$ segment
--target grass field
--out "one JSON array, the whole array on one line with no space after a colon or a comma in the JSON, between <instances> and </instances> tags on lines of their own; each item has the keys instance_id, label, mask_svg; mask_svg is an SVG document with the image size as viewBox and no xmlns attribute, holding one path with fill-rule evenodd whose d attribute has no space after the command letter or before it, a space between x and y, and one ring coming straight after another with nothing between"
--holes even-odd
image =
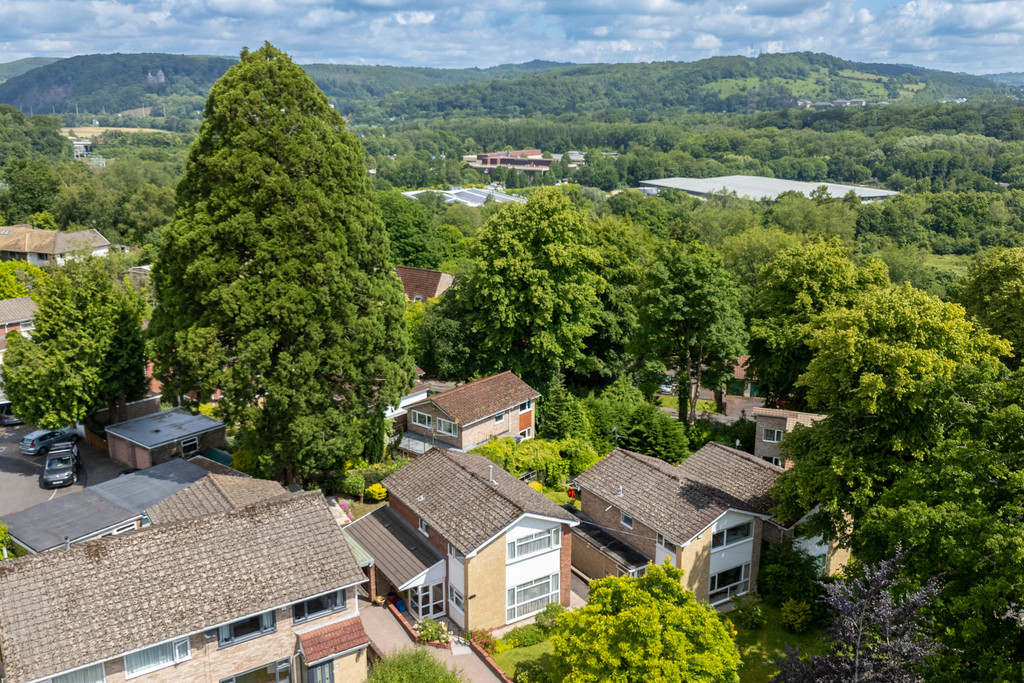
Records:
<instances>
[{"instance_id":1,"label":"grass field","mask_svg":"<svg viewBox=\"0 0 1024 683\"><path fill-rule=\"evenodd\" d=\"M801 634L792 634L782 629L780 625L781 621L778 609L764 605L767 622L765 626L756 630L747 630L736 626L738 633L736 640L742 660L740 672L740 683L768 683L779 670L773 662L785 654L785 645L798 646L801 654L824 654L827 649L819 630L814 630Z\"/></svg>"},{"instance_id":2,"label":"grass field","mask_svg":"<svg viewBox=\"0 0 1024 683\"><path fill-rule=\"evenodd\" d=\"M517 648L500 653L494 654L494 660L511 679L514 675L517 664L524 662L535 662L549 671L550 670L553 647L551 640L547 639L538 644L527 647Z\"/></svg>"}]
</instances>

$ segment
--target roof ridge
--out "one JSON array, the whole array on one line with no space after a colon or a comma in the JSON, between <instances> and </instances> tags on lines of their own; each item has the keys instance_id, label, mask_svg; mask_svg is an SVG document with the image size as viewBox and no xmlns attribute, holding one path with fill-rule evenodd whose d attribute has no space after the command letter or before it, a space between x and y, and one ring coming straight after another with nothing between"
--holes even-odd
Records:
<instances>
[{"instance_id":1,"label":"roof ridge","mask_svg":"<svg viewBox=\"0 0 1024 683\"><path fill-rule=\"evenodd\" d=\"M482 477L452 456L456 452L448 449L439 449L438 450L444 454L449 460L476 480L489 485L491 482L483 480ZM524 506L514 500L503 491L498 483L495 480L493 488L498 495L519 510L522 515L527 512ZM471 456L485 461L514 478L514 476L499 465L482 456L464 452L459 455Z\"/></svg>"},{"instance_id":2,"label":"roof ridge","mask_svg":"<svg viewBox=\"0 0 1024 683\"><path fill-rule=\"evenodd\" d=\"M218 491L222 494L230 505L237 507L237 504L220 483L219 478L226 475L217 475L213 473L208 473L206 476Z\"/></svg>"},{"instance_id":3,"label":"roof ridge","mask_svg":"<svg viewBox=\"0 0 1024 683\"><path fill-rule=\"evenodd\" d=\"M470 386L481 384L485 382L502 376L508 374L513 374L511 370L507 370L496 374L491 375L467 382L462 385L436 395L436 396L441 397L441 396L448 397ZM431 397L432 400L435 397Z\"/></svg>"},{"instance_id":4,"label":"roof ridge","mask_svg":"<svg viewBox=\"0 0 1024 683\"><path fill-rule=\"evenodd\" d=\"M649 468L666 476L673 476L660 467L656 465L654 461L660 462L676 470L680 465L673 465L656 457L640 453L619 447L617 447L611 452L619 451L634 456L642 456L636 460ZM682 475L673 477L681 481Z\"/></svg>"}]
</instances>

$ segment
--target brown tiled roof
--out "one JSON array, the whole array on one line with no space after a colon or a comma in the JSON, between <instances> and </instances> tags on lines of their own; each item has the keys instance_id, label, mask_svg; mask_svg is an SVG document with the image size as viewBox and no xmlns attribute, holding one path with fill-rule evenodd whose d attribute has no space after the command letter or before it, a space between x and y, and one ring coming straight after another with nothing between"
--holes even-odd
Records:
<instances>
[{"instance_id":1,"label":"brown tiled roof","mask_svg":"<svg viewBox=\"0 0 1024 683\"><path fill-rule=\"evenodd\" d=\"M363 575L320 492L306 492L216 515L136 531L0 563L0 637L8 683L22 683L116 657L129 652L364 581Z\"/></svg>"},{"instance_id":2,"label":"brown tiled roof","mask_svg":"<svg viewBox=\"0 0 1024 683\"><path fill-rule=\"evenodd\" d=\"M288 494L282 485L274 481L216 474L208 474L201 479L146 510L150 520L155 524L175 522L233 510Z\"/></svg>"},{"instance_id":3,"label":"brown tiled roof","mask_svg":"<svg viewBox=\"0 0 1024 683\"><path fill-rule=\"evenodd\" d=\"M659 459L618 448L575 479L579 485L677 543L688 542L729 508L768 515L774 503L770 492L782 470L747 453L711 441L676 467Z\"/></svg>"},{"instance_id":4,"label":"brown tiled roof","mask_svg":"<svg viewBox=\"0 0 1024 683\"><path fill-rule=\"evenodd\" d=\"M30 321L38 310L37 306L31 297L25 296L0 301L0 324L9 324Z\"/></svg>"},{"instance_id":5,"label":"brown tiled roof","mask_svg":"<svg viewBox=\"0 0 1024 683\"><path fill-rule=\"evenodd\" d=\"M369 644L369 639L365 631L360 617L356 616L310 631L304 632L298 635L306 661L310 665L328 657L342 653Z\"/></svg>"},{"instance_id":6,"label":"brown tiled roof","mask_svg":"<svg viewBox=\"0 0 1024 683\"><path fill-rule=\"evenodd\" d=\"M444 559L420 532L412 527L388 506L383 506L343 528L346 534L353 539L373 557L375 563L389 580L400 590L407 583Z\"/></svg>"},{"instance_id":7,"label":"brown tiled roof","mask_svg":"<svg viewBox=\"0 0 1024 683\"><path fill-rule=\"evenodd\" d=\"M396 266L396 273L402 282L404 292L409 300L414 300L417 295L423 300L437 297L452 286L454 279L453 275L441 271L405 266Z\"/></svg>"},{"instance_id":8,"label":"brown tiled roof","mask_svg":"<svg viewBox=\"0 0 1024 683\"><path fill-rule=\"evenodd\" d=\"M92 249L110 245L109 241L94 229L71 232L39 229L26 224L9 226L0 226L0 251L23 253L37 253L51 255L62 254L82 249Z\"/></svg>"},{"instance_id":9,"label":"brown tiled roof","mask_svg":"<svg viewBox=\"0 0 1024 683\"><path fill-rule=\"evenodd\" d=\"M767 408L756 408L753 412L754 417L760 416L784 418L786 422L785 432L789 432L798 424L810 427L815 422L825 419L826 415L787 410Z\"/></svg>"},{"instance_id":10,"label":"brown tiled roof","mask_svg":"<svg viewBox=\"0 0 1024 683\"><path fill-rule=\"evenodd\" d=\"M399 499L461 552L468 555L525 514L530 514L557 519L575 525L578 520L544 496L487 459L480 456L443 449L434 448L389 476L382 482L392 496ZM489 483L490 471L496 483Z\"/></svg>"},{"instance_id":11,"label":"brown tiled roof","mask_svg":"<svg viewBox=\"0 0 1024 683\"><path fill-rule=\"evenodd\" d=\"M481 419L539 397L539 393L510 371L480 379L431 397L427 401L431 402L449 416L457 423L464 426L471 424Z\"/></svg>"}]
</instances>

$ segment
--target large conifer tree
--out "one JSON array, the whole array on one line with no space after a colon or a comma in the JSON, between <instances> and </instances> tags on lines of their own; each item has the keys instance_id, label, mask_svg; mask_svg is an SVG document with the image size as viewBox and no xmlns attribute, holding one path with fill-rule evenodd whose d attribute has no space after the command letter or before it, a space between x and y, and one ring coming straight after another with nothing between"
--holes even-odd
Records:
<instances>
[{"instance_id":1,"label":"large conifer tree","mask_svg":"<svg viewBox=\"0 0 1024 683\"><path fill-rule=\"evenodd\" d=\"M243 446L258 455L266 471L292 480L363 457L379 456L384 406L395 404L412 377L405 326L403 291L389 261L386 234L368 183L362 146L305 72L268 43L256 52L242 51L241 58L210 90L203 124L178 187L176 220L166 233L155 275L158 304L150 329L152 348L167 397L192 396L204 400L221 389L220 416L239 428Z\"/></svg>"}]
</instances>

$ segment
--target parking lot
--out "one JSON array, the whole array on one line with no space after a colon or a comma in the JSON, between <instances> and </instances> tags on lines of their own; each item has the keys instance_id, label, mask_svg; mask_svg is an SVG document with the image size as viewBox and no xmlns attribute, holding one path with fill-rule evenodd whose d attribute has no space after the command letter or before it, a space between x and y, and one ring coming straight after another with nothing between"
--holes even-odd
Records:
<instances>
[{"instance_id":1,"label":"parking lot","mask_svg":"<svg viewBox=\"0 0 1024 683\"><path fill-rule=\"evenodd\" d=\"M77 484L57 489L45 489L40 485L39 476L43 469L45 457L24 455L17 449L21 438L36 428L28 425L0 427L0 517L24 509L41 502L61 496L70 495L84 488L113 478L126 469L80 439L78 443L82 462Z\"/></svg>"}]
</instances>

